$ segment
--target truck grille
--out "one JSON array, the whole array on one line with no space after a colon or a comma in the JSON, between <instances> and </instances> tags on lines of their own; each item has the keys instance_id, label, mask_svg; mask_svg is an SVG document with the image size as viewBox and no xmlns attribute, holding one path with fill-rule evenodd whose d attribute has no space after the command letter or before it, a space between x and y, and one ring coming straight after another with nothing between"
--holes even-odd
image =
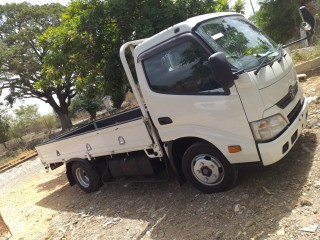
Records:
<instances>
[{"instance_id":1,"label":"truck grille","mask_svg":"<svg viewBox=\"0 0 320 240\"><path fill-rule=\"evenodd\" d=\"M289 116L287 116L290 123L290 125L291 125L299 114L302 108L303 103L302 105L301 101L299 101L292 111L287 115Z\"/></svg>"},{"instance_id":2,"label":"truck grille","mask_svg":"<svg viewBox=\"0 0 320 240\"><path fill-rule=\"evenodd\" d=\"M276 105L282 109L283 109L289 105L289 104L294 98L298 91L298 84L296 81L296 84L292 86L290 86L288 92Z\"/></svg>"}]
</instances>

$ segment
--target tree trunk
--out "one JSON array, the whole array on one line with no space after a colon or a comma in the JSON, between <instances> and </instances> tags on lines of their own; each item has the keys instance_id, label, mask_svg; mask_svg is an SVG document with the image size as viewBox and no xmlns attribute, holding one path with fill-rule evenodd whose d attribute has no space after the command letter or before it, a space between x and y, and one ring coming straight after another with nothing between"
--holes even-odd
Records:
<instances>
[{"instance_id":1,"label":"tree trunk","mask_svg":"<svg viewBox=\"0 0 320 240\"><path fill-rule=\"evenodd\" d=\"M2 143L6 150L8 150L8 148L5 142Z\"/></svg>"},{"instance_id":2,"label":"tree trunk","mask_svg":"<svg viewBox=\"0 0 320 240\"><path fill-rule=\"evenodd\" d=\"M50 105L58 116L60 123L61 123L62 131L64 131L71 128L73 126L71 120L69 116L68 106L70 105L63 101L66 99L61 99L59 100L60 104L60 106L58 105L52 96L53 95L49 95L45 97L47 98L47 100L46 102L50 104Z\"/></svg>"},{"instance_id":3,"label":"tree trunk","mask_svg":"<svg viewBox=\"0 0 320 240\"><path fill-rule=\"evenodd\" d=\"M70 118L68 114L68 113L57 112L56 110L56 112L59 118L61 124L62 130L63 131L69 129L73 126Z\"/></svg>"}]
</instances>

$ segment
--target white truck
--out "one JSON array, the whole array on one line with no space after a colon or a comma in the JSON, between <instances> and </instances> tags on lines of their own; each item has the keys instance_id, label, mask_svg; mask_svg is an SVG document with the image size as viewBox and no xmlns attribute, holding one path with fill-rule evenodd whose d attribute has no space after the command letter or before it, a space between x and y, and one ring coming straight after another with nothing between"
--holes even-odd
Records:
<instances>
[{"instance_id":1,"label":"white truck","mask_svg":"<svg viewBox=\"0 0 320 240\"><path fill-rule=\"evenodd\" d=\"M139 107L97 121L63 134L36 147L42 163L48 168L54 169L64 164L70 185L77 183L80 188L86 192L96 191L103 183L125 178L136 180L159 180L166 176L170 167L177 175L181 184L186 180L203 192L210 193L228 190L233 186L237 178L237 168L244 165L258 164L266 166L277 162L287 154L296 142L306 122L307 114L307 103L303 96L291 58L282 45L277 45L269 38L241 15L236 13L212 13L191 18L173 26L147 39L125 43L120 50L120 57ZM304 19L303 26L308 32L308 39L312 34L315 20L304 6L300 11ZM126 49L131 49L139 86L136 85L129 67L127 56L130 51Z\"/></svg>"}]
</instances>

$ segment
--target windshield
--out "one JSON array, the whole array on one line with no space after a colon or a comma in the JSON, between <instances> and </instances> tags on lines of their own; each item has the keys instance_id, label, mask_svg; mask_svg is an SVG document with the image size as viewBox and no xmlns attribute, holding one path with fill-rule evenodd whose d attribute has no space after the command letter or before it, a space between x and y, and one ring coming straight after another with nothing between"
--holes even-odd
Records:
<instances>
[{"instance_id":1,"label":"windshield","mask_svg":"<svg viewBox=\"0 0 320 240\"><path fill-rule=\"evenodd\" d=\"M228 17L218 18L204 22L197 27L196 31L212 48L216 52L224 52L229 62L235 67L239 69L250 69L258 67L261 64L267 63L278 57L280 53L276 44L263 33L241 16L232 16Z\"/></svg>"}]
</instances>

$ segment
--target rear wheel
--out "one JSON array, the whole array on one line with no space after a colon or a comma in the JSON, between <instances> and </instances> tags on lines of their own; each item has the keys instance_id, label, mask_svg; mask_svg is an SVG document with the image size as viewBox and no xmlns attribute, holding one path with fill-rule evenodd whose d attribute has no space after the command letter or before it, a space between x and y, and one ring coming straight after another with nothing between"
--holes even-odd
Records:
<instances>
[{"instance_id":1,"label":"rear wheel","mask_svg":"<svg viewBox=\"0 0 320 240\"><path fill-rule=\"evenodd\" d=\"M88 162L75 162L72 166L72 174L78 185L82 190L88 193L96 191L100 186L101 184L100 176L98 171Z\"/></svg>"},{"instance_id":2,"label":"rear wheel","mask_svg":"<svg viewBox=\"0 0 320 240\"><path fill-rule=\"evenodd\" d=\"M216 150L208 143L199 142L190 146L186 151L183 157L182 161L182 165L183 171L186 177L192 185L201 191L207 193L211 193L225 191L231 188L234 184L237 178L238 173L228 161L220 152Z\"/></svg>"}]
</instances>

